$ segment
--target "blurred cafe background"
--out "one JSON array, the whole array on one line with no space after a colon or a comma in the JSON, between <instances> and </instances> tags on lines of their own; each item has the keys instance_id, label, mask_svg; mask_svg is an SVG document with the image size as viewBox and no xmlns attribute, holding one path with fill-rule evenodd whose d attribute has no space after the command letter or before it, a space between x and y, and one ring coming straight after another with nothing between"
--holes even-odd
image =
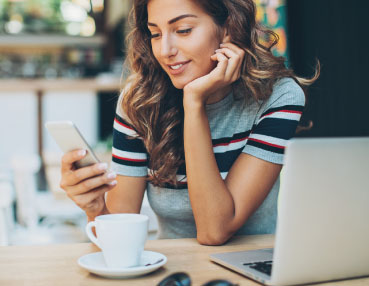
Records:
<instances>
[{"instance_id":1,"label":"blurred cafe background","mask_svg":"<svg viewBox=\"0 0 369 286\"><path fill-rule=\"evenodd\" d=\"M116 101L122 86L125 52L125 37L130 29L127 19L133 0L0 0L0 245L58 243L87 241L84 231L86 220L84 213L69 200L59 186L61 152L43 126L45 122L51 120L71 120L76 124L102 161L109 162L111 154L111 135ZM369 60L367 44L368 31L369 0L254 0L258 7L257 20L275 31L280 36L280 42L273 50L274 54L286 57L286 65L293 67L298 75L308 77L313 75L317 58L321 64L321 77L310 89L308 103L302 121L306 125L312 122L312 127L297 133L297 137L369 136L369 96L367 87ZM154 239L157 226L155 218L145 198L141 211L150 217L150 238Z\"/></svg>"}]
</instances>

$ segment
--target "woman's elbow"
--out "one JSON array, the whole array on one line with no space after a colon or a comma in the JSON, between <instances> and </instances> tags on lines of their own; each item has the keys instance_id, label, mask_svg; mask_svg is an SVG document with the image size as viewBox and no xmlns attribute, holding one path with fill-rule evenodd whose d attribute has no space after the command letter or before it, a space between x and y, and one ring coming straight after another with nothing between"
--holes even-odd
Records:
<instances>
[{"instance_id":1,"label":"woman's elbow","mask_svg":"<svg viewBox=\"0 0 369 286\"><path fill-rule=\"evenodd\" d=\"M198 244L204 245L215 246L222 245L227 242L232 235L230 234L226 234L218 232L219 233L210 234L212 233L198 233L197 236L197 241L200 243Z\"/></svg>"}]
</instances>

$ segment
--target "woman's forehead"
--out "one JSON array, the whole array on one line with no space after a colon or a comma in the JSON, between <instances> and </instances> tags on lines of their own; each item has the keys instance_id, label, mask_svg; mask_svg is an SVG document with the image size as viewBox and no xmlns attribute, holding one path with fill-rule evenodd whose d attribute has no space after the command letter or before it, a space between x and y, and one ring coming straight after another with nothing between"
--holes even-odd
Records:
<instances>
[{"instance_id":1,"label":"woman's forehead","mask_svg":"<svg viewBox=\"0 0 369 286\"><path fill-rule=\"evenodd\" d=\"M192 0L149 0L147 6L148 18L149 22L161 21L165 20L165 21L179 16L183 14L192 14L198 16L205 14L199 4Z\"/></svg>"}]
</instances>

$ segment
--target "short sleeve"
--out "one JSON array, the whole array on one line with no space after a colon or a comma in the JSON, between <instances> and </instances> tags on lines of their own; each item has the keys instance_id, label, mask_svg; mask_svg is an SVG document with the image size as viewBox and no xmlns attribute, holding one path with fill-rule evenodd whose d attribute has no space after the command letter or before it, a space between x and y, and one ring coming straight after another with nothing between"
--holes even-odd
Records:
<instances>
[{"instance_id":1,"label":"short sleeve","mask_svg":"<svg viewBox=\"0 0 369 286\"><path fill-rule=\"evenodd\" d=\"M244 146L243 152L272 163L283 164L284 151L288 140L294 136L298 124L300 120L305 103L305 96L303 91L299 85L291 78L286 78L279 81L274 85L273 92L270 98L263 103L258 113L245 147Z\"/></svg>"},{"instance_id":2,"label":"short sleeve","mask_svg":"<svg viewBox=\"0 0 369 286\"><path fill-rule=\"evenodd\" d=\"M117 111L115 116L113 128L113 139L112 156L111 169L119 175L143 177L141 176L147 176L147 172L148 158L146 149L141 138L137 134L135 130Z\"/></svg>"}]
</instances>

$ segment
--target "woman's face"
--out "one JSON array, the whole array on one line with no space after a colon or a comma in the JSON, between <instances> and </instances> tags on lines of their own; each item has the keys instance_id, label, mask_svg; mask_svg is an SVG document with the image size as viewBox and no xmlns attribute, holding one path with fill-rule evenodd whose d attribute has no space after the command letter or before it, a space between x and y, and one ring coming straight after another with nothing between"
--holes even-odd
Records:
<instances>
[{"instance_id":1,"label":"woman's face","mask_svg":"<svg viewBox=\"0 0 369 286\"><path fill-rule=\"evenodd\" d=\"M196 79L209 73L217 64L209 58L216 52L222 40L223 34L221 30L214 22L211 17L202 10L194 1L188 0L149 0L147 7L148 15L148 27L152 37L151 41L153 53L160 65L169 76L174 86L179 89L183 89L186 84Z\"/></svg>"}]
</instances>

